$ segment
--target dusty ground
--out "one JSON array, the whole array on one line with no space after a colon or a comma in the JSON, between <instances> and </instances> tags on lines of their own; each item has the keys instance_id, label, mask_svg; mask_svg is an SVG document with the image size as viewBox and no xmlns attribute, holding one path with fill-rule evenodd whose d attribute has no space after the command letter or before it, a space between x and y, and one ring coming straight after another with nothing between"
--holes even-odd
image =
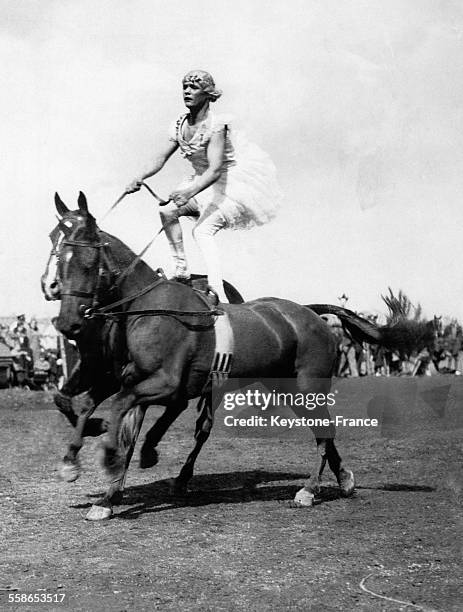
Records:
<instances>
[{"instance_id":1,"label":"dusty ground","mask_svg":"<svg viewBox=\"0 0 463 612\"><path fill-rule=\"evenodd\" d=\"M334 414L359 416L383 414L381 427L374 429L338 428L338 446L347 466L354 470L359 488L352 499L339 499L328 473L321 503L310 509L292 509L287 504L317 461L314 442L307 431L289 437L253 439L228 435L218 428L199 458L191 491L184 505L173 505L165 481L176 475L192 445L193 409L174 425L160 446L161 462L150 471L138 470L138 448L128 478L127 497L112 520L96 524L83 520L89 505L105 488L105 480L97 461L98 439L88 439L81 455L85 472L75 484L63 484L57 480L57 466L70 431L62 416L54 411L51 396L40 392L0 391L2 549L0 589L0 610L69 609L77 611L170 610L419 610L463 610L462 574L463 428L463 379L440 377L421 381L398 380L384 408L384 386L376 378L337 381L338 403ZM63 604L8 604L9 593L65 593ZM359 585L367 576L364 586L375 593L421 606L414 608L384 600L363 591ZM150 410L140 438L158 414L156 407Z\"/></svg>"}]
</instances>

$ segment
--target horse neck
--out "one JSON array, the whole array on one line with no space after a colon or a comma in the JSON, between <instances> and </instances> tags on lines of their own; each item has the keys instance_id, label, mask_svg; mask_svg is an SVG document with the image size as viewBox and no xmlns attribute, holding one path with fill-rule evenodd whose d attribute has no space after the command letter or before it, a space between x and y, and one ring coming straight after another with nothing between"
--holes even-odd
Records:
<instances>
[{"instance_id":1,"label":"horse neck","mask_svg":"<svg viewBox=\"0 0 463 612\"><path fill-rule=\"evenodd\" d=\"M102 238L110 243L110 252L119 273L123 277L118 287L119 298L123 298L137 290L142 289L158 278L158 274L147 264L140 259L133 265L133 263L137 256L130 248L117 238L105 232L101 232ZM134 266L127 275L123 276L126 270L132 265Z\"/></svg>"},{"instance_id":2,"label":"horse neck","mask_svg":"<svg viewBox=\"0 0 463 612\"><path fill-rule=\"evenodd\" d=\"M196 293L186 286L176 283L164 282L158 289L156 293L156 303L158 308L178 308L188 310L208 310L208 305ZM143 261L138 260L131 270L118 285L117 299L123 299L129 297L146 288L155 281L161 279L159 273L155 271ZM111 244L111 255L122 275L127 268L132 265L137 256L130 248L117 238L102 231L100 236ZM127 308L128 304L122 307Z\"/></svg>"}]
</instances>

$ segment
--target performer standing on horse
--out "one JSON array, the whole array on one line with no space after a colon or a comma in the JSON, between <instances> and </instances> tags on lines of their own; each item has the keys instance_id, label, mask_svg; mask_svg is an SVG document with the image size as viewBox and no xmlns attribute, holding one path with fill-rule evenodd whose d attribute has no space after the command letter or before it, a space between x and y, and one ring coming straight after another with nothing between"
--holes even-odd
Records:
<instances>
[{"instance_id":1,"label":"performer standing on horse","mask_svg":"<svg viewBox=\"0 0 463 612\"><path fill-rule=\"evenodd\" d=\"M196 218L193 234L206 263L209 286L218 294L220 301L226 302L220 258L214 236L222 228L241 229L264 224L273 218L281 195L276 178L274 166L268 155L255 145L248 142L241 133L234 134L229 116L212 114L210 104L218 99L222 92L217 89L211 75L204 71L196 70L188 73L183 80L183 99L188 112L180 116L170 129L168 140L155 157L154 166L127 186L127 193L138 191L143 181L159 172L166 162L177 149L193 166L194 174L185 179L169 196L170 202L161 212L161 217L175 263L175 280L189 284L190 276L184 250L182 231L179 221L180 216Z\"/></svg>"}]
</instances>

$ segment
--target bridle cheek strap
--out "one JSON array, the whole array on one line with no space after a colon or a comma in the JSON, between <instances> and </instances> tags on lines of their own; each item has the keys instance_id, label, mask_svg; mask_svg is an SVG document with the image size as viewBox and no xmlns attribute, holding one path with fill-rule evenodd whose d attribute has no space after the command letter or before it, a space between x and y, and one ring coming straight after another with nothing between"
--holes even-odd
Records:
<instances>
[{"instance_id":1,"label":"bridle cheek strap","mask_svg":"<svg viewBox=\"0 0 463 612\"><path fill-rule=\"evenodd\" d=\"M93 309L97 307L99 303L98 301L99 295L101 289L103 276L105 275L105 269L104 265L105 261L109 268L110 266L110 260L104 248L109 246L109 243L101 242L95 244L87 241L69 240L64 240L63 244L70 246L76 246L89 247L98 249L98 276L95 290L91 292L77 290L61 291L61 296L69 296L85 298L92 298L92 303L91 308ZM81 308L88 309L88 307L82 304Z\"/></svg>"}]
</instances>

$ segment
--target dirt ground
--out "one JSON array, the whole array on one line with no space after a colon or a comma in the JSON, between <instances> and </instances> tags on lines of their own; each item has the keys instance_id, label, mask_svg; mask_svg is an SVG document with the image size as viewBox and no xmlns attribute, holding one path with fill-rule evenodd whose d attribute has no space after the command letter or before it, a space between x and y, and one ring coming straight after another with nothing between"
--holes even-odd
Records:
<instances>
[{"instance_id":1,"label":"dirt ground","mask_svg":"<svg viewBox=\"0 0 463 612\"><path fill-rule=\"evenodd\" d=\"M381 423L378 428L338 427L337 445L347 467L354 471L358 487L352 499L340 498L328 470L320 499L313 508L294 509L288 503L318 461L311 431L299 431L289 436L239 437L218 427L200 456L189 494L183 503L174 503L168 492L168 480L176 475L193 444L194 409L190 409L171 429L159 447L160 463L146 472L138 468L138 446L129 472L125 499L111 520L97 523L83 520L89 506L105 490L105 476L98 462L99 439L88 439L82 451L83 475L72 485L58 481L57 469L71 430L62 416L55 411L50 393L15 390L0 391L1 449L0 498L2 522L0 596L0 610L142 611L147 610L310 610L321 611L420 610L459 611L463 609L462 571L463 515L463 378L442 376L433 378L391 381L385 392L384 381L374 378L336 381L338 403L332 413L347 416L377 416ZM8 596L22 593L65 594L64 603L8 604ZM154 407L148 414L139 440L160 412ZM381 599L380 595L406 603Z\"/></svg>"}]
</instances>

